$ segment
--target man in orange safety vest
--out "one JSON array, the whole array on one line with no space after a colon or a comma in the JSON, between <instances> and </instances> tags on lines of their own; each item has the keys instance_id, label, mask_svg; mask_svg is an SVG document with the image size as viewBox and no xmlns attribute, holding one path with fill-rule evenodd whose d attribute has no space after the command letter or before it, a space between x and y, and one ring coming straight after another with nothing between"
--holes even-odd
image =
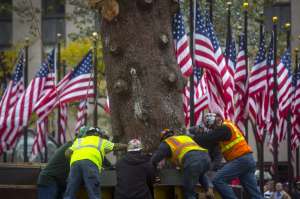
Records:
<instances>
[{"instance_id":1,"label":"man in orange safety vest","mask_svg":"<svg viewBox=\"0 0 300 199\"><path fill-rule=\"evenodd\" d=\"M216 175L213 180L213 184L218 191L224 199L237 199L232 189L228 184L235 178L239 178L241 183L247 191L252 198L259 199L263 198L258 188L255 176L256 164L252 154L252 149L247 143L242 133L236 125L232 122L228 120L224 120L219 114L213 113L207 113L204 117L204 124L207 129L206 132L200 133L195 133L191 132L191 134L194 134L193 139L197 142L203 142L214 143L219 146L222 153L227 163L219 170L217 171ZM200 125L199 128L204 129ZM192 129L198 129L193 127Z\"/></svg>"}]
</instances>

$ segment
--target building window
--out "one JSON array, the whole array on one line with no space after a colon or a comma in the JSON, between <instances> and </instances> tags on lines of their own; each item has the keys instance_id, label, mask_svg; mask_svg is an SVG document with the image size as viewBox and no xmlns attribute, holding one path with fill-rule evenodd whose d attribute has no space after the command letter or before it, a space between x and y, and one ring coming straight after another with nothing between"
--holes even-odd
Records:
<instances>
[{"instance_id":1,"label":"building window","mask_svg":"<svg viewBox=\"0 0 300 199\"><path fill-rule=\"evenodd\" d=\"M56 44L57 38L57 33L61 33L64 38L65 34L65 1L61 0L42 0L42 39L43 43L46 47L49 46L53 46Z\"/></svg>"},{"instance_id":2,"label":"building window","mask_svg":"<svg viewBox=\"0 0 300 199\"><path fill-rule=\"evenodd\" d=\"M12 0L1 0L0 7L0 25L1 29L0 34L0 50L2 50L10 47L12 43Z\"/></svg>"}]
</instances>

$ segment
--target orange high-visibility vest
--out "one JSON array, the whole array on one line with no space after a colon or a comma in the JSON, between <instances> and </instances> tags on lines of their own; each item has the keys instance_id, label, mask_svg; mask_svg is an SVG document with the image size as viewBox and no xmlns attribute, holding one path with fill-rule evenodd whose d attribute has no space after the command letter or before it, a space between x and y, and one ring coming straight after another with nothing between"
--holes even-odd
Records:
<instances>
[{"instance_id":1,"label":"orange high-visibility vest","mask_svg":"<svg viewBox=\"0 0 300 199\"><path fill-rule=\"evenodd\" d=\"M181 136L172 136L166 139L165 141L169 146L171 148L172 154L171 160L174 164L179 166L182 164L182 160L184 156L187 152L192 151L194 150L207 152L207 149L200 147L193 139L188 136L184 135L179 135Z\"/></svg>"},{"instance_id":2,"label":"orange high-visibility vest","mask_svg":"<svg viewBox=\"0 0 300 199\"><path fill-rule=\"evenodd\" d=\"M222 153L226 161L230 161L239 157L240 157L245 154L252 152L252 150L250 146L247 143L243 135L239 129L230 121L228 120L226 120L222 123L225 125L231 130L231 135L232 133L231 139L227 141L223 141L219 143L221 150Z\"/></svg>"}]
</instances>

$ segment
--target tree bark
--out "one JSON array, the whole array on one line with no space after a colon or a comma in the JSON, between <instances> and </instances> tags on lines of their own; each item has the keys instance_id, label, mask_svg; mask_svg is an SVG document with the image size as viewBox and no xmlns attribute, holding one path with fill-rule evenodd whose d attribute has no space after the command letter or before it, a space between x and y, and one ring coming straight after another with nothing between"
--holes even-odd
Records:
<instances>
[{"instance_id":1,"label":"tree bark","mask_svg":"<svg viewBox=\"0 0 300 199\"><path fill-rule=\"evenodd\" d=\"M181 95L184 84L182 76L175 59L171 31L171 20L174 13L178 7L177 1L167 0L119 0L119 14L113 20L109 21L105 19L102 20L101 33L102 37L107 86L111 109L113 135L118 141L125 142L133 138L140 138L144 144L147 151L151 151L156 148L159 141L159 132L164 128L178 128L183 126L182 96Z\"/></svg>"}]
</instances>

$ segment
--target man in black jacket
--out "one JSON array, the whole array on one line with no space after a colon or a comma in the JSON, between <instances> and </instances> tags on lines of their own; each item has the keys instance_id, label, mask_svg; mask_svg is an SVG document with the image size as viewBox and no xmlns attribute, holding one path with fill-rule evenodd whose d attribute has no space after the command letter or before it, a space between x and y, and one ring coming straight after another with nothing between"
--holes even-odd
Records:
<instances>
[{"instance_id":1,"label":"man in black jacket","mask_svg":"<svg viewBox=\"0 0 300 199\"><path fill-rule=\"evenodd\" d=\"M128 142L128 152L125 156L116 163L117 183L115 190L115 199L151 199L153 198L151 193L152 181L154 177L154 168L150 161L151 157L142 153L142 145L139 139L134 139Z\"/></svg>"}]
</instances>

